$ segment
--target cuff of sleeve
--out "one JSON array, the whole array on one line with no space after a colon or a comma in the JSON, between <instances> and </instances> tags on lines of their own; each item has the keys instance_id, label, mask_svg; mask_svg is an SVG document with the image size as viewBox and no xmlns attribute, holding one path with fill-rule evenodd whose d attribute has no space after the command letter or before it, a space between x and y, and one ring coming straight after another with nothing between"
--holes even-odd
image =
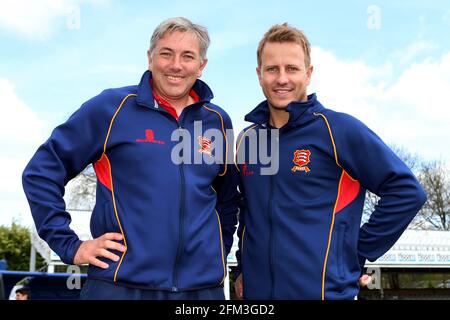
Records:
<instances>
[{"instance_id":1,"label":"cuff of sleeve","mask_svg":"<svg viewBox=\"0 0 450 320\"><path fill-rule=\"evenodd\" d=\"M359 263L361 272L360 273L362 276L364 273L364 267L366 260L366 258L362 256L359 256Z\"/></svg>"},{"instance_id":2,"label":"cuff of sleeve","mask_svg":"<svg viewBox=\"0 0 450 320\"><path fill-rule=\"evenodd\" d=\"M79 248L83 241L82 241L78 239L78 240L73 243L66 252L64 257L61 257L61 259L64 263L69 264L74 264L74 259L77 252Z\"/></svg>"}]
</instances>

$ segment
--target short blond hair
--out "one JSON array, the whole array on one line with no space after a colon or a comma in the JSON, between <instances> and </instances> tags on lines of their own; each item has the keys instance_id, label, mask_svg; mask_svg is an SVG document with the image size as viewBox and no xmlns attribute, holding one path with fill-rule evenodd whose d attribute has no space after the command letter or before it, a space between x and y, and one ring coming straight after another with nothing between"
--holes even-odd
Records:
<instances>
[{"instance_id":1,"label":"short blond hair","mask_svg":"<svg viewBox=\"0 0 450 320\"><path fill-rule=\"evenodd\" d=\"M257 54L258 67L261 67L262 61L262 52L266 43L273 42L280 42L278 43L289 42L296 43L301 45L303 49L305 58L305 66L309 67L311 63L310 52L310 44L305 34L300 30L287 24L287 23L273 25L264 35L264 36L259 43Z\"/></svg>"}]
</instances>

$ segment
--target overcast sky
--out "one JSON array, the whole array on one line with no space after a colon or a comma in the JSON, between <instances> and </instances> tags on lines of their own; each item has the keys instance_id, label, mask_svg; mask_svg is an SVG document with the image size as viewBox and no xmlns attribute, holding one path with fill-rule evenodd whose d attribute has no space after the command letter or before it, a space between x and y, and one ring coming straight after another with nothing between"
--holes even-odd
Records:
<instances>
[{"instance_id":1,"label":"overcast sky","mask_svg":"<svg viewBox=\"0 0 450 320\"><path fill-rule=\"evenodd\" d=\"M309 92L316 92L320 101L328 108L352 114L364 122L388 143L403 147L427 159L450 160L450 43L450 6L448 1L313 1L212 1L206 0L176 1L50 0L0 0L0 224L10 224L13 218L24 224L29 224L31 220L28 206L21 185L21 173L38 146L46 140L55 126L65 121L82 103L106 88L136 84L147 67L146 52L153 29L164 19L176 16L184 16L208 28L212 41L208 54L209 61L202 78L209 84L215 95L213 101L229 112L237 131L247 126L242 117L264 99L255 74L257 44L264 33L272 24L287 22L305 31L311 42L314 71Z\"/></svg>"}]
</instances>

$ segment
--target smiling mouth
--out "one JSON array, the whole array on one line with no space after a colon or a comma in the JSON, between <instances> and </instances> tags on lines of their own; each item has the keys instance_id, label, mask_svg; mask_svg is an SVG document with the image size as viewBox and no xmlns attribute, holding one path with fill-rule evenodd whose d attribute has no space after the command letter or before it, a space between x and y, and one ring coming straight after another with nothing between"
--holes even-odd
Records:
<instances>
[{"instance_id":1,"label":"smiling mouth","mask_svg":"<svg viewBox=\"0 0 450 320\"><path fill-rule=\"evenodd\" d=\"M180 81L185 77L180 76L166 75L167 79L171 81Z\"/></svg>"},{"instance_id":2,"label":"smiling mouth","mask_svg":"<svg viewBox=\"0 0 450 320\"><path fill-rule=\"evenodd\" d=\"M294 90L290 89L274 89L273 91L276 95L281 96L285 96L289 94Z\"/></svg>"}]
</instances>

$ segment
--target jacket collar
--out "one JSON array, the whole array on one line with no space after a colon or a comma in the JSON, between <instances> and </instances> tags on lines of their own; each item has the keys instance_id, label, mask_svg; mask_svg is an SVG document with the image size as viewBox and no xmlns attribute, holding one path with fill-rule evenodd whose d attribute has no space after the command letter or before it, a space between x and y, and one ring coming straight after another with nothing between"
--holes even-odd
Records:
<instances>
[{"instance_id":1,"label":"jacket collar","mask_svg":"<svg viewBox=\"0 0 450 320\"><path fill-rule=\"evenodd\" d=\"M286 127L295 126L306 122L313 117L313 112L319 112L324 109L324 108L317 99L316 94L315 93L308 95L306 102L293 101L287 105L286 111L289 113L289 119ZM265 101L261 102L258 106L245 116L245 121L251 122L265 126L268 124L269 120L270 112L268 102L266 99Z\"/></svg>"},{"instance_id":2,"label":"jacket collar","mask_svg":"<svg viewBox=\"0 0 450 320\"><path fill-rule=\"evenodd\" d=\"M152 79L152 74L148 69L143 75L137 89L137 100L136 100L139 105L145 106L153 109L157 109L157 106L155 106L155 100L153 94L152 88L150 84L150 80ZM196 104L200 104L209 103L212 98L214 97L212 92L208 85L204 82L198 79L197 79L193 87L194 90L200 99Z\"/></svg>"}]
</instances>

